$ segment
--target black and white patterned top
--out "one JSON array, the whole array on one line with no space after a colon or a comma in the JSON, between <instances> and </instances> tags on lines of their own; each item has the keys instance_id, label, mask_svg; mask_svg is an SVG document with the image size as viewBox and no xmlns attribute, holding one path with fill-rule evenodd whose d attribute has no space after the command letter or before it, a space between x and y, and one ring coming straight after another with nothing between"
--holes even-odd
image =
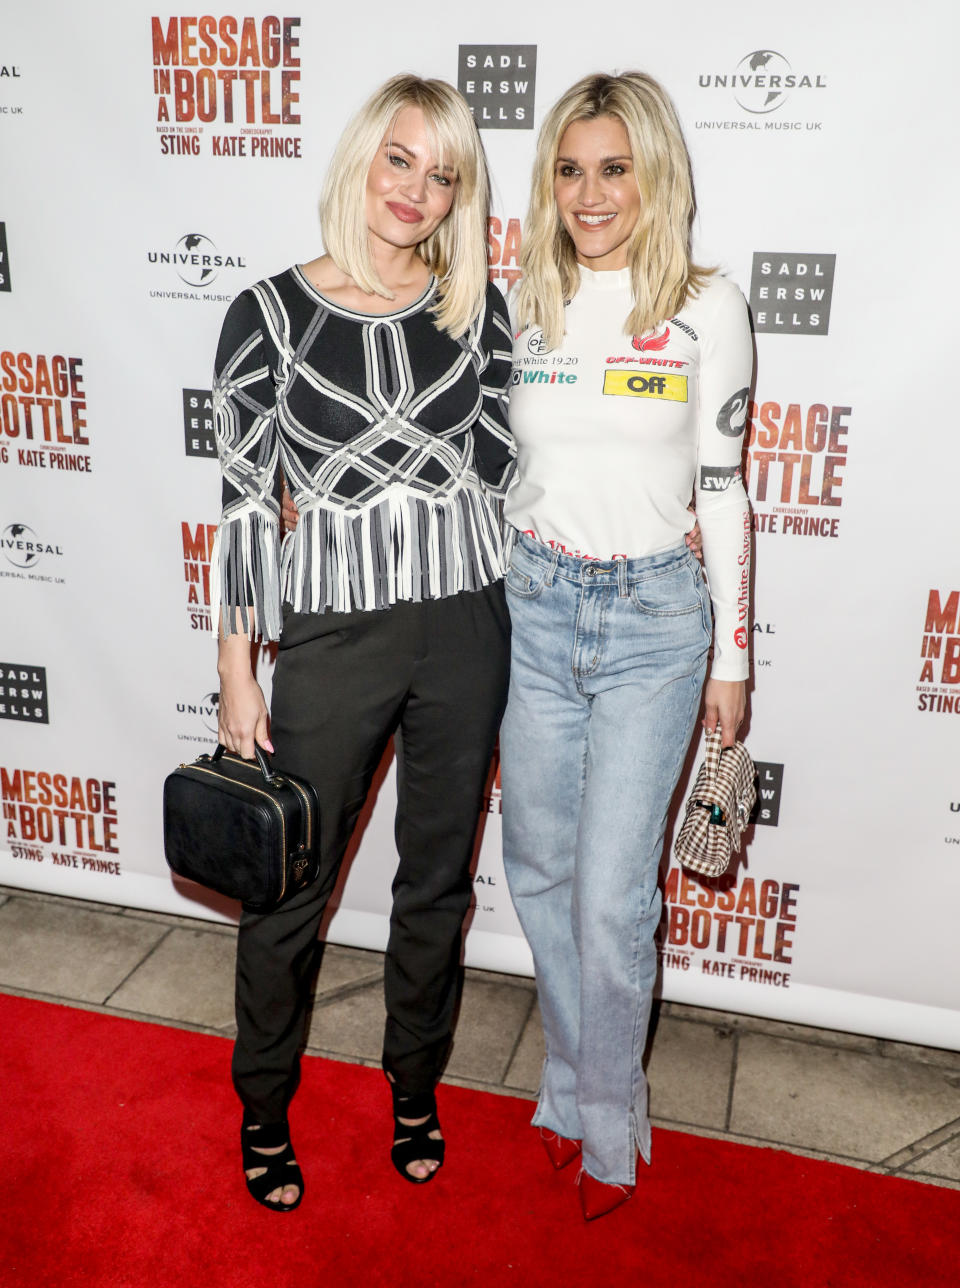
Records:
<instances>
[{"instance_id":1,"label":"black and white patterned top","mask_svg":"<svg viewBox=\"0 0 960 1288\"><path fill-rule=\"evenodd\" d=\"M506 308L498 289L488 286L483 310L467 334L456 342L436 327L430 307L435 301L436 282L407 307L384 315L358 314L323 297L295 266L242 292L227 311L217 351L214 390L217 445L223 477L223 510L212 557L214 617L222 611L224 632L234 631L237 608L246 633L269 640L280 637L282 601L301 613L384 608L399 600L419 601L481 588L502 576L503 553L498 508L511 479L515 452L506 417L511 341ZM280 466L300 512L299 525L281 544L276 480Z\"/></svg>"}]
</instances>

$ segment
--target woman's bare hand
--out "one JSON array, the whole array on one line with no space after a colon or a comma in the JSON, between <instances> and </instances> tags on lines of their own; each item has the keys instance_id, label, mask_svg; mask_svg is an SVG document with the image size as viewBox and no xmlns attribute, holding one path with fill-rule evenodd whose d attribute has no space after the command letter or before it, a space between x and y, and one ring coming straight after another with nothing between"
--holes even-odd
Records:
<instances>
[{"instance_id":1,"label":"woman's bare hand","mask_svg":"<svg viewBox=\"0 0 960 1288\"><path fill-rule=\"evenodd\" d=\"M746 707L745 682L722 681L711 678L706 685L704 702L705 708L703 726L707 733L713 733L718 727L721 731L723 748L734 746L738 729L744 718Z\"/></svg>"},{"instance_id":2,"label":"woman's bare hand","mask_svg":"<svg viewBox=\"0 0 960 1288\"><path fill-rule=\"evenodd\" d=\"M703 557L702 535L699 523L696 519L694 526L685 536L685 541L688 548L693 555L702 563ZM690 513L696 515L692 507L688 507Z\"/></svg>"},{"instance_id":3,"label":"woman's bare hand","mask_svg":"<svg viewBox=\"0 0 960 1288\"><path fill-rule=\"evenodd\" d=\"M284 481L281 500L281 510L282 526L284 535L294 530L297 526L299 519L299 511L294 503L286 482Z\"/></svg>"},{"instance_id":4,"label":"woman's bare hand","mask_svg":"<svg viewBox=\"0 0 960 1288\"><path fill-rule=\"evenodd\" d=\"M254 678L250 670L246 672L221 672L218 729L218 740L230 751L247 759L254 759L254 742L270 752L274 750L269 734L268 712L261 688Z\"/></svg>"}]
</instances>

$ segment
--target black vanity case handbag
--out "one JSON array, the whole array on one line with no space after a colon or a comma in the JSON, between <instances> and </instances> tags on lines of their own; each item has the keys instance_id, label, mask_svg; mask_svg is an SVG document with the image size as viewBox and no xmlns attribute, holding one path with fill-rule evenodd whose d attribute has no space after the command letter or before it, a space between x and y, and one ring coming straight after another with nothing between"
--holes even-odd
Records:
<instances>
[{"instance_id":1,"label":"black vanity case handbag","mask_svg":"<svg viewBox=\"0 0 960 1288\"><path fill-rule=\"evenodd\" d=\"M316 879L319 869L319 803L315 787L304 779L272 769L266 753L256 745L256 761L247 761L218 745L215 751L175 770L165 779L163 801L165 858L173 872L242 902L252 912L269 912Z\"/></svg>"}]
</instances>

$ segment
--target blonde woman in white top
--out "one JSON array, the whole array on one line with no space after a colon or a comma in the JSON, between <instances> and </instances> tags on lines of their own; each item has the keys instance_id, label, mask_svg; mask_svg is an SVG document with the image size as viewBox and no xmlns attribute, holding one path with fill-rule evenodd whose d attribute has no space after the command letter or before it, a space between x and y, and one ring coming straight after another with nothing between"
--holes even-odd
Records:
<instances>
[{"instance_id":1,"label":"blonde woman in white top","mask_svg":"<svg viewBox=\"0 0 960 1288\"><path fill-rule=\"evenodd\" d=\"M744 299L735 285L690 260L689 235L694 206L689 160L673 107L661 87L647 75L589 76L571 88L550 111L541 129L522 255L523 277L512 302L514 343L510 420L518 451L517 478L504 507L516 537L506 584L513 629L510 693L501 735L505 865L515 905L535 958L547 1053L536 1123L556 1168L582 1157L580 1197L587 1220L609 1212L633 1194L638 1151L649 1163L650 1135L643 1058L657 964L654 937L661 909L658 875L666 816L696 722L711 643L714 657L705 692L704 724L732 745L746 706L750 524L739 464L753 351ZM684 539L695 520L686 507L695 493L709 588Z\"/></svg>"}]
</instances>

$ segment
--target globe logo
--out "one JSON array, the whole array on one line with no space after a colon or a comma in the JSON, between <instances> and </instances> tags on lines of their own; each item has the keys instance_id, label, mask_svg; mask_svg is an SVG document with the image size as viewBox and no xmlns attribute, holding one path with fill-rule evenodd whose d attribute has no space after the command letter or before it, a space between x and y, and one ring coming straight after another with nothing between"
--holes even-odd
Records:
<instances>
[{"instance_id":1,"label":"globe logo","mask_svg":"<svg viewBox=\"0 0 960 1288\"><path fill-rule=\"evenodd\" d=\"M176 707L178 713L198 719L206 731L215 737L218 733L220 691L207 692L199 703L193 703L177 702Z\"/></svg>"},{"instance_id":2,"label":"globe logo","mask_svg":"<svg viewBox=\"0 0 960 1288\"><path fill-rule=\"evenodd\" d=\"M13 523L4 528L2 539L3 550L9 563L21 568L31 568L39 561L41 554L40 543L34 531L25 524Z\"/></svg>"},{"instance_id":3,"label":"globe logo","mask_svg":"<svg viewBox=\"0 0 960 1288\"><path fill-rule=\"evenodd\" d=\"M218 735L218 724L220 692L207 692L202 701L200 710L201 720L205 728L213 735Z\"/></svg>"},{"instance_id":4,"label":"globe logo","mask_svg":"<svg viewBox=\"0 0 960 1288\"><path fill-rule=\"evenodd\" d=\"M203 234L190 233L183 236L176 245L175 250L178 277L186 284L195 287L209 286L216 277L218 252L214 243Z\"/></svg>"},{"instance_id":5,"label":"globe logo","mask_svg":"<svg viewBox=\"0 0 960 1288\"><path fill-rule=\"evenodd\" d=\"M756 50L745 56L737 66L734 76L734 95L741 108L752 114L765 114L776 111L787 99L788 77L793 78L790 64L781 54L771 50Z\"/></svg>"}]
</instances>

